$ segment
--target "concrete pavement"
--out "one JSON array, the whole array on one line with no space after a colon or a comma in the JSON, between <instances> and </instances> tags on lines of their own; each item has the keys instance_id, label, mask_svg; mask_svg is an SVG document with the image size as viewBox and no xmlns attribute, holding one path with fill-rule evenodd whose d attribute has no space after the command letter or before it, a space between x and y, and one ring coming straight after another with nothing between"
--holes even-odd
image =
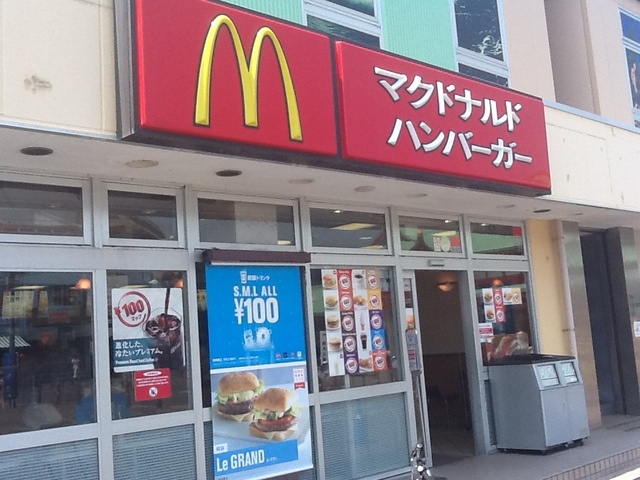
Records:
<instances>
[{"instance_id":1,"label":"concrete pavement","mask_svg":"<svg viewBox=\"0 0 640 480\"><path fill-rule=\"evenodd\" d=\"M604 418L603 426L591 430L590 435L582 445L545 454L499 453L469 458L456 463L433 468L431 473L449 480L589 480L609 479L621 473L640 466L640 417L622 416Z\"/></svg>"}]
</instances>

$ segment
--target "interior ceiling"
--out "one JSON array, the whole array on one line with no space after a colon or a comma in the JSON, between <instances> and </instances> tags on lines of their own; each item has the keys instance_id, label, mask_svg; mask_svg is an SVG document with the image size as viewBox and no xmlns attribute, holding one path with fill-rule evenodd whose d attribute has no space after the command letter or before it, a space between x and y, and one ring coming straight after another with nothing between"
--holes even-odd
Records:
<instances>
[{"instance_id":1,"label":"interior ceiling","mask_svg":"<svg viewBox=\"0 0 640 480\"><path fill-rule=\"evenodd\" d=\"M640 230L640 212L618 210L568 203L555 200L550 196L533 198L485 192L312 167L285 164L129 143L112 138L95 138L9 127L0 127L0 170L8 172L68 176L78 178L97 177L116 182L132 182L153 185L179 186L186 185L212 192L286 198L304 197L310 201L320 201L338 206L393 206L404 212L458 213L481 217L520 220L527 219L562 220L576 222L583 228L601 229L622 226ZM41 157L26 156L19 151L26 146L41 146L53 149L53 155ZM127 162L144 159L157 161L159 165L149 168L134 168L127 166ZM215 172L226 169L242 170L242 175L230 178L218 177ZM311 179L312 183L295 183L301 179ZM540 214L534 211L547 209L551 210ZM356 187L374 187L362 189L359 193Z\"/></svg>"}]
</instances>

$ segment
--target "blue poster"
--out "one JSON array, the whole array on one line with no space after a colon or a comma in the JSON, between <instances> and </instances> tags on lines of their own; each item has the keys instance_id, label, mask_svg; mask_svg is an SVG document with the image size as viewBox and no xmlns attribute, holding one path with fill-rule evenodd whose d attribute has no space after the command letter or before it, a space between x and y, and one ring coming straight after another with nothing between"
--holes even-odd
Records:
<instances>
[{"instance_id":1,"label":"blue poster","mask_svg":"<svg viewBox=\"0 0 640 480\"><path fill-rule=\"evenodd\" d=\"M269 478L312 468L312 454L308 391L304 314L300 268L285 266L224 266L206 265L206 277L212 395L214 451L214 473L216 477L231 480Z\"/></svg>"}]
</instances>

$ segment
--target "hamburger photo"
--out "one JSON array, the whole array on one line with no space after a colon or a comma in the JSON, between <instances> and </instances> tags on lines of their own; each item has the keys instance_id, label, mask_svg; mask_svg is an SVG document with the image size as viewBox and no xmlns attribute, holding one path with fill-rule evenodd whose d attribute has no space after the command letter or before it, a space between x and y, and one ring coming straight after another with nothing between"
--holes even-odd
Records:
<instances>
[{"instance_id":1,"label":"hamburger photo","mask_svg":"<svg viewBox=\"0 0 640 480\"><path fill-rule=\"evenodd\" d=\"M269 388L257 397L255 401L254 415L254 420L249 426L250 433L254 436L271 440L280 441L287 439L295 432L293 428L299 421L299 417L302 407L295 403L296 399L296 395L294 391L282 388Z\"/></svg>"},{"instance_id":2,"label":"hamburger photo","mask_svg":"<svg viewBox=\"0 0 640 480\"><path fill-rule=\"evenodd\" d=\"M336 281L336 275L332 273L328 273L323 275L323 287L327 289L331 289L336 287L337 282Z\"/></svg>"},{"instance_id":3,"label":"hamburger photo","mask_svg":"<svg viewBox=\"0 0 640 480\"><path fill-rule=\"evenodd\" d=\"M331 351L338 351L341 349L342 345L341 339L336 337L334 337L329 339L328 344L330 352Z\"/></svg>"},{"instance_id":4,"label":"hamburger photo","mask_svg":"<svg viewBox=\"0 0 640 480\"><path fill-rule=\"evenodd\" d=\"M236 372L226 375L220 379L216 393L217 413L222 417L232 419L239 422L244 421L250 421L253 415L255 398L264 390L264 382L260 380L251 372Z\"/></svg>"},{"instance_id":5,"label":"hamburger photo","mask_svg":"<svg viewBox=\"0 0 640 480\"><path fill-rule=\"evenodd\" d=\"M327 327L330 329L336 329L340 327L340 318L336 315L329 315L327 318Z\"/></svg>"}]
</instances>

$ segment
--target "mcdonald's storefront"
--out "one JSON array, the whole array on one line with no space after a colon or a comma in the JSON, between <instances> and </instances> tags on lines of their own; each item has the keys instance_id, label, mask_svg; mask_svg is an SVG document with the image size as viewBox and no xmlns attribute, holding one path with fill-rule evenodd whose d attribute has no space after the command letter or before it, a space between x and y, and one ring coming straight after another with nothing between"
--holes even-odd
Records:
<instances>
[{"instance_id":1,"label":"mcdonald's storefront","mask_svg":"<svg viewBox=\"0 0 640 480\"><path fill-rule=\"evenodd\" d=\"M2 230L4 291L0 329L3 389L0 416L0 470L2 478L19 478L16 467L34 456L50 478L220 478L379 479L407 472L409 450L419 440L426 444L429 461L437 465L496 449L486 365L491 358L539 350L530 245L541 232L530 232L526 214L551 187L542 100L381 51L368 49L295 25L209 0L133 0L115 4L119 139L74 138L73 149L94 159L87 164L66 164L77 175L52 175L45 164L35 171L15 171L0 178L1 187L32 220L14 220L16 231Z\"/></svg>"}]
</instances>

